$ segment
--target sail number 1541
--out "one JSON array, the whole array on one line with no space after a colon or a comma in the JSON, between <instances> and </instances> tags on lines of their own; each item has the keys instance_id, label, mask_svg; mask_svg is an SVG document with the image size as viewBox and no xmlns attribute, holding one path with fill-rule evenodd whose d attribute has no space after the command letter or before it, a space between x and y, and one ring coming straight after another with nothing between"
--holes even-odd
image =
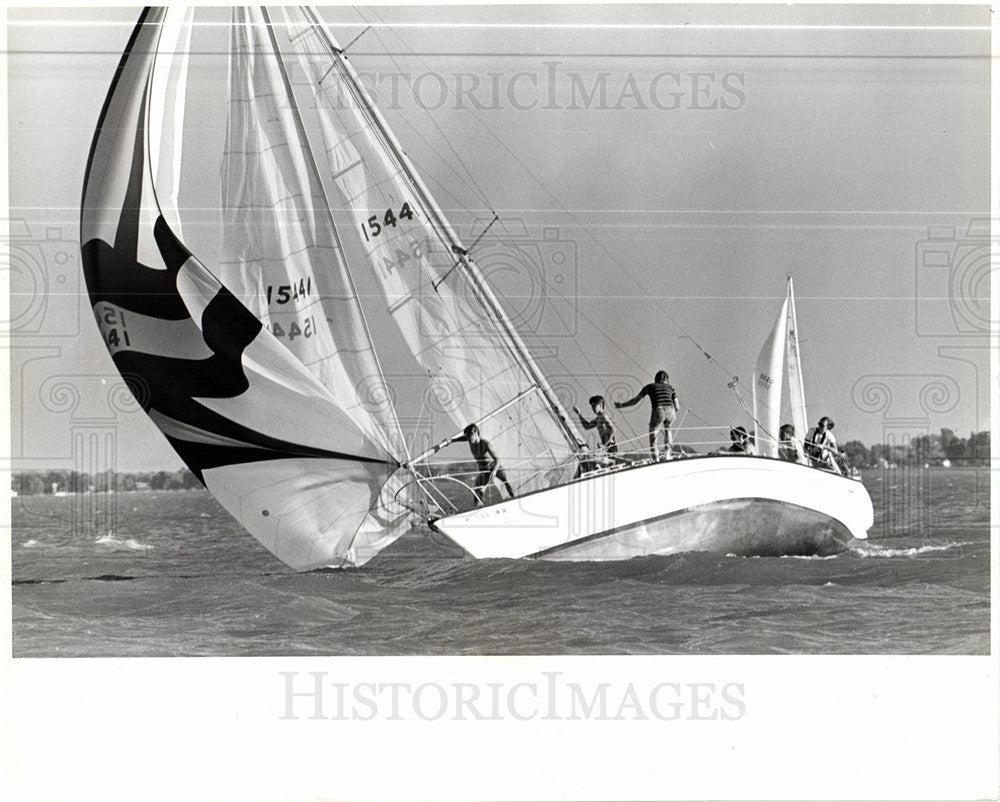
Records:
<instances>
[{"instance_id":1,"label":"sail number 1541","mask_svg":"<svg viewBox=\"0 0 1000 802\"><path fill-rule=\"evenodd\" d=\"M361 222L360 226L366 242L381 235L385 231L398 225L400 220L413 220L414 213L408 202L404 202L396 215L391 208L386 210L382 215L376 214L369 217L367 221Z\"/></svg>"}]
</instances>

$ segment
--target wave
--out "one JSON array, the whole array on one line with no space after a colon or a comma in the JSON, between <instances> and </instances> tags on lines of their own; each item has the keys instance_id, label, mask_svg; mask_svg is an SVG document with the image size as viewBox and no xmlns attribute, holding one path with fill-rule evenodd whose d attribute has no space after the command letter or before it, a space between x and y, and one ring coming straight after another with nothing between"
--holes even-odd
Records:
<instances>
[{"instance_id":1,"label":"wave","mask_svg":"<svg viewBox=\"0 0 1000 802\"><path fill-rule=\"evenodd\" d=\"M20 545L24 548L37 548L43 545L37 540L32 538L25 542Z\"/></svg>"},{"instance_id":2,"label":"wave","mask_svg":"<svg viewBox=\"0 0 1000 802\"><path fill-rule=\"evenodd\" d=\"M100 545L109 546L117 550L122 549L141 551L153 550L153 546L141 543L132 538L122 540L114 536L113 532L109 531L106 535L96 538L94 543Z\"/></svg>"},{"instance_id":3,"label":"wave","mask_svg":"<svg viewBox=\"0 0 1000 802\"><path fill-rule=\"evenodd\" d=\"M133 576L113 574L105 574L93 577L85 577L84 579L92 581L114 582L123 581L131 581L137 578Z\"/></svg>"},{"instance_id":4,"label":"wave","mask_svg":"<svg viewBox=\"0 0 1000 802\"><path fill-rule=\"evenodd\" d=\"M795 554L791 554L779 555L779 559L812 560L835 560L843 556L844 552L833 554L815 554L811 555Z\"/></svg>"},{"instance_id":5,"label":"wave","mask_svg":"<svg viewBox=\"0 0 1000 802\"><path fill-rule=\"evenodd\" d=\"M850 545L850 551L858 556L863 558L872 557L913 557L924 553L948 551L948 550L965 546L974 545L974 542L951 542L943 544L931 544L906 548L891 548L875 544L855 545Z\"/></svg>"}]
</instances>

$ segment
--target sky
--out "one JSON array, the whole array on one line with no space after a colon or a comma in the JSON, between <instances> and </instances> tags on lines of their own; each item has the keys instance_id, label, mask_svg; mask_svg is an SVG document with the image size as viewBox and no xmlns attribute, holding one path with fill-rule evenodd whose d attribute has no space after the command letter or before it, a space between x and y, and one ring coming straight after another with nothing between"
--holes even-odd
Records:
<instances>
[{"instance_id":1,"label":"sky","mask_svg":"<svg viewBox=\"0 0 1000 802\"><path fill-rule=\"evenodd\" d=\"M746 391L758 352L779 310L788 274L794 277L809 417L833 416L840 440L895 441L948 427L963 435L989 427L987 322L990 254L976 227L989 213L989 20L986 6L505 7L326 9L334 34L348 49L422 176L466 242L475 241L495 210L501 219L474 251L550 380L571 404L595 394L631 395L660 368L668 370L682 402L681 441L695 443L707 436L700 427L744 422L731 382ZM80 272L77 222L84 167L100 106L139 9L8 9L9 190L12 357L11 395L14 468L115 467L120 470L175 469L181 464L152 423L128 403L92 318ZM208 148L223 136L225 117L216 98L226 79L218 28L206 28L195 102L201 104L206 157L192 175L185 202L206 253L213 242L210 208L220 189ZM543 263L546 287L512 260L517 250ZM644 412L617 413L622 434L642 433Z\"/></svg>"}]
</instances>

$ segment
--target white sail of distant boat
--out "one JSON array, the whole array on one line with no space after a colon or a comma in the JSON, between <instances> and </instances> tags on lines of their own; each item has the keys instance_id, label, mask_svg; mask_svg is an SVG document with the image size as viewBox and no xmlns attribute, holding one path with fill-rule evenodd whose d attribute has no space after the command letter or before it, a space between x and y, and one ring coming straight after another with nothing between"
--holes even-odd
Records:
<instances>
[{"instance_id":1,"label":"white sail of distant boat","mask_svg":"<svg viewBox=\"0 0 1000 802\"><path fill-rule=\"evenodd\" d=\"M87 166L81 211L81 247L88 290L104 343L133 393L179 455L229 513L279 558L297 570L362 565L417 521L427 521L474 556L608 559L706 549L742 553L811 553L842 546L871 525L871 502L862 484L780 460L717 456L663 462L635 459L601 466L586 453L584 438L323 22L308 8L234 8L230 26L228 95L221 175L219 254L192 253L182 236L179 205L186 146L202 132L186 124L190 19L177 9L145 9L131 36L102 109ZM441 472L427 461L471 423L476 423L501 458L516 497L500 501L473 493L473 480ZM767 377L789 376L794 421L805 415L791 286L766 353ZM776 434L778 420L761 407L762 430ZM447 489L465 488L460 501Z\"/></svg>"},{"instance_id":2,"label":"white sail of distant boat","mask_svg":"<svg viewBox=\"0 0 1000 802\"><path fill-rule=\"evenodd\" d=\"M792 278L788 277L786 297L776 320L760 352L755 367L752 386L752 403L757 453L774 458L778 457L779 431L783 421L790 421L795 428L796 436L800 440L805 436L808 418L806 411ZM783 401L787 397L788 418L782 418Z\"/></svg>"}]
</instances>

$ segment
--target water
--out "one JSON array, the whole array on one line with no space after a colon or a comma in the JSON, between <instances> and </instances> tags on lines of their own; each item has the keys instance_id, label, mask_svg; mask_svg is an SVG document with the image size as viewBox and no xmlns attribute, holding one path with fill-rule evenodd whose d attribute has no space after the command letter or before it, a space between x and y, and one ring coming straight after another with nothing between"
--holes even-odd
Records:
<instances>
[{"instance_id":1,"label":"water","mask_svg":"<svg viewBox=\"0 0 1000 802\"><path fill-rule=\"evenodd\" d=\"M203 491L124 493L117 496L117 525L108 529L106 516L73 526L79 498L15 497L13 513L13 648L15 656L118 656L414 654L987 654L989 650L989 493L987 469L895 470L869 473L864 479L875 503L876 519L869 540L842 554L828 557L743 557L696 553L604 563L554 563L541 561L473 560L427 529L414 530L360 570L294 574L263 549Z\"/></svg>"}]
</instances>

